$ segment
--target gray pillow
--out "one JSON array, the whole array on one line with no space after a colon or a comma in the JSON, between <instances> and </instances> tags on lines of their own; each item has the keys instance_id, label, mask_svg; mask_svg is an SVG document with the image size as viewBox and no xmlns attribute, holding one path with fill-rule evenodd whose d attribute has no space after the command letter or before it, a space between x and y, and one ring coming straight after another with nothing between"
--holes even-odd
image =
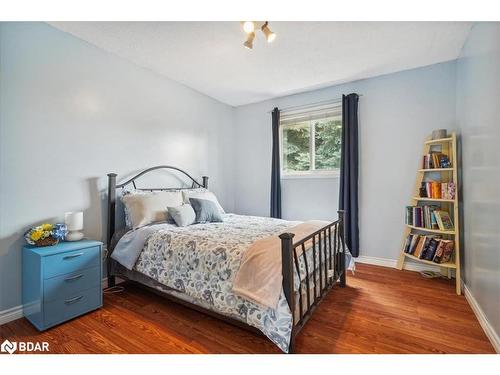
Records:
<instances>
[{"instance_id":1,"label":"gray pillow","mask_svg":"<svg viewBox=\"0 0 500 375\"><path fill-rule=\"evenodd\" d=\"M183 205L175 207L167 207L169 215L173 218L178 227L184 227L195 223L196 218L196 214L191 205L187 204L183 204Z\"/></svg>"},{"instance_id":2,"label":"gray pillow","mask_svg":"<svg viewBox=\"0 0 500 375\"><path fill-rule=\"evenodd\" d=\"M193 198L188 198L196 214L196 223L219 222L223 222L222 215L216 203L210 200L205 199Z\"/></svg>"}]
</instances>

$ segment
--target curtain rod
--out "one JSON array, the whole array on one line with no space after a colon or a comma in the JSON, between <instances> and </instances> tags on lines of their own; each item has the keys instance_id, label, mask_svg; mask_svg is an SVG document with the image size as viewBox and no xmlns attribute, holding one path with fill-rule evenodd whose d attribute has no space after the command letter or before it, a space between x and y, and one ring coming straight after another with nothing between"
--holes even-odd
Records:
<instances>
[{"instance_id":1,"label":"curtain rod","mask_svg":"<svg viewBox=\"0 0 500 375\"><path fill-rule=\"evenodd\" d=\"M309 107L313 107L321 105L334 104L342 102L342 98L337 98L337 99L321 101L307 104L303 105L289 106L290 107L278 108L280 112L293 110L304 109L308 108ZM363 94L358 94L359 98L363 96ZM273 110L272 110L271 110L267 112L272 114Z\"/></svg>"}]
</instances>

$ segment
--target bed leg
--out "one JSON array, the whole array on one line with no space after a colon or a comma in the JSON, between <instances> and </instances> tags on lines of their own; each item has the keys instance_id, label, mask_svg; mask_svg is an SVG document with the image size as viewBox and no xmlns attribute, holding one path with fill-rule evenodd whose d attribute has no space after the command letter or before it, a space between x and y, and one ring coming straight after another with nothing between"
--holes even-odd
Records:
<instances>
[{"instance_id":1,"label":"bed leg","mask_svg":"<svg viewBox=\"0 0 500 375\"><path fill-rule=\"evenodd\" d=\"M346 286L346 273L345 269L344 269L340 277L339 284L339 286L343 288L344 287Z\"/></svg>"},{"instance_id":2,"label":"bed leg","mask_svg":"<svg viewBox=\"0 0 500 375\"><path fill-rule=\"evenodd\" d=\"M287 354L295 354L295 338L293 332L292 333L289 345L288 352Z\"/></svg>"},{"instance_id":3,"label":"bed leg","mask_svg":"<svg viewBox=\"0 0 500 375\"><path fill-rule=\"evenodd\" d=\"M107 280L108 288L114 287L116 283L116 279L115 276L108 276Z\"/></svg>"}]
</instances>

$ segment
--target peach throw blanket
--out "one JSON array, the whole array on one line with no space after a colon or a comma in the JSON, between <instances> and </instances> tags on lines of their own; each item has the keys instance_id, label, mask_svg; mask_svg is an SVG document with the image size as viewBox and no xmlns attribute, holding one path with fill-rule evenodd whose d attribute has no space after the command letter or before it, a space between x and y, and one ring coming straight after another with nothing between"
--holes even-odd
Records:
<instances>
[{"instance_id":1,"label":"peach throw blanket","mask_svg":"<svg viewBox=\"0 0 500 375\"><path fill-rule=\"evenodd\" d=\"M282 271L281 240L278 234L257 240L251 244L245 253L233 284L233 292L238 295L253 301L261 305L275 309L278 303L282 288ZM326 221L311 220L297 225L286 231L296 234L293 240L296 243L314 232L326 226L330 223ZM309 248L312 245L307 244Z\"/></svg>"}]
</instances>

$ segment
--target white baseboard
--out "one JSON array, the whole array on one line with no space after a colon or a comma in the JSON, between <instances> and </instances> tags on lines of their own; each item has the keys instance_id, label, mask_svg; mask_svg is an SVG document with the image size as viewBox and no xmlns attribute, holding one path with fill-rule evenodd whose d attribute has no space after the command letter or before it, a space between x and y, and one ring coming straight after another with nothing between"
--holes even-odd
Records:
<instances>
[{"instance_id":1,"label":"white baseboard","mask_svg":"<svg viewBox=\"0 0 500 375\"><path fill-rule=\"evenodd\" d=\"M23 317L23 305L19 305L12 308L1 311L0 312L0 325L2 325L14 320L19 319ZM103 289L108 287L107 286L107 278L103 278L101 284ZM117 278L117 284L124 281L123 279Z\"/></svg>"},{"instance_id":2,"label":"white baseboard","mask_svg":"<svg viewBox=\"0 0 500 375\"><path fill-rule=\"evenodd\" d=\"M375 265L392 268L396 268L397 264L397 259L383 258L367 256L358 256L360 257L354 258L355 262L360 263ZM404 264L404 269L414 271L421 272L419 271L429 270L438 272L440 268L437 266L429 265L421 263L412 262L407 260Z\"/></svg>"},{"instance_id":3,"label":"white baseboard","mask_svg":"<svg viewBox=\"0 0 500 375\"><path fill-rule=\"evenodd\" d=\"M500 339L498 335L492 326L489 322L486 316L478 303L465 283L464 284L462 280L464 295L476 316L480 324L491 343L497 353L500 353Z\"/></svg>"},{"instance_id":4,"label":"white baseboard","mask_svg":"<svg viewBox=\"0 0 500 375\"><path fill-rule=\"evenodd\" d=\"M23 316L23 305L20 305L6 310L0 311L0 325L2 325L11 321L22 318Z\"/></svg>"}]
</instances>

